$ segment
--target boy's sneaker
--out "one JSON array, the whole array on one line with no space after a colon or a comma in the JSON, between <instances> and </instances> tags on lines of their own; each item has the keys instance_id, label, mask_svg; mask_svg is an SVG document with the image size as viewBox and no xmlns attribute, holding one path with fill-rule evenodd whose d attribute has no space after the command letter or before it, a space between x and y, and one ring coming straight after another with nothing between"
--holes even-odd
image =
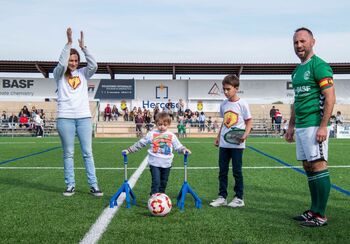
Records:
<instances>
[{"instance_id":1,"label":"boy's sneaker","mask_svg":"<svg viewBox=\"0 0 350 244\"><path fill-rule=\"evenodd\" d=\"M245 205L244 201L241 199L237 197L233 197L235 198L227 205L230 207L235 208L240 207L244 207Z\"/></svg>"},{"instance_id":2,"label":"boy's sneaker","mask_svg":"<svg viewBox=\"0 0 350 244\"><path fill-rule=\"evenodd\" d=\"M327 218L326 217L322 217L318 215L313 215L311 218L302 223L301 222L301 226L306 227L320 227L324 226L328 224L327 222Z\"/></svg>"},{"instance_id":3,"label":"boy's sneaker","mask_svg":"<svg viewBox=\"0 0 350 244\"><path fill-rule=\"evenodd\" d=\"M98 197L102 197L103 196L103 192L98 189L99 188L91 187L90 189L90 193L94 196Z\"/></svg>"},{"instance_id":4,"label":"boy's sneaker","mask_svg":"<svg viewBox=\"0 0 350 244\"><path fill-rule=\"evenodd\" d=\"M309 210L307 210L300 215L293 217L294 220L299 221L306 221L312 218L315 215Z\"/></svg>"},{"instance_id":5,"label":"boy's sneaker","mask_svg":"<svg viewBox=\"0 0 350 244\"><path fill-rule=\"evenodd\" d=\"M220 196L216 199L214 200L210 203L210 206L214 207L225 206L227 205L227 201L224 197Z\"/></svg>"},{"instance_id":6,"label":"boy's sneaker","mask_svg":"<svg viewBox=\"0 0 350 244\"><path fill-rule=\"evenodd\" d=\"M74 186L70 186L68 187L67 187L65 191L63 193L64 196L71 196L75 194L75 187Z\"/></svg>"}]
</instances>

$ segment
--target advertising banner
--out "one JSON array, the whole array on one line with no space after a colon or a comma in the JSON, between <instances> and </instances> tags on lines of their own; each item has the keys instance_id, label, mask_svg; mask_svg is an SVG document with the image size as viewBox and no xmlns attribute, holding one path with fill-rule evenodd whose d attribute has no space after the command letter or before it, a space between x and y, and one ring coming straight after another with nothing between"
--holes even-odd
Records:
<instances>
[{"instance_id":1,"label":"advertising banner","mask_svg":"<svg viewBox=\"0 0 350 244\"><path fill-rule=\"evenodd\" d=\"M347 138L345 139L350 139L350 124L345 124L341 125L337 125L337 129L336 138L340 138L342 139Z\"/></svg>"},{"instance_id":2,"label":"advertising banner","mask_svg":"<svg viewBox=\"0 0 350 244\"><path fill-rule=\"evenodd\" d=\"M134 79L117 79L113 80L109 79L101 79L100 84L99 82L98 88L95 95L95 99L106 100L131 99L135 99L135 83Z\"/></svg>"}]
</instances>

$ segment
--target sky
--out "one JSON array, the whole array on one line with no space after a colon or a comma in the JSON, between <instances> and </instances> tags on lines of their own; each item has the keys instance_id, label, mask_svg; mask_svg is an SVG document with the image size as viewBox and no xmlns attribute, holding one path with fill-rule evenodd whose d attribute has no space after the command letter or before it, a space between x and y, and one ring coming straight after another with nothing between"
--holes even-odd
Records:
<instances>
[{"instance_id":1,"label":"sky","mask_svg":"<svg viewBox=\"0 0 350 244\"><path fill-rule=\"evenodd\" d=\"M325 0L284 1L280 0L247 0L243 1L225 0L150 0L144 1L120 0L69 0L53 1L33 0L0 0L1 11L0 20L1 36L0 41L0 60L57 61L61 51L67 40L66 35L67 26L73 29L74 48L79 46L77 40L82 29L85 34L85 43L98 62L126 62L209 63L295 63L300 62L294 53L292 39L294 30L303 26L310 28L316 37L315 53L329 62L350 62L350 1L346 0L333 1Z\"/></svg>"}]
</instances>

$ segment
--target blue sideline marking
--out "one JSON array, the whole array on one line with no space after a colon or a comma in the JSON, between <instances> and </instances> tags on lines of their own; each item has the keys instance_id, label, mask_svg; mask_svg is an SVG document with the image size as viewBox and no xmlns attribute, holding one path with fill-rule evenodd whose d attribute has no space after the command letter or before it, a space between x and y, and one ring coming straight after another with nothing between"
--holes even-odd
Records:
<instances>
[{"instance_id":1,"label":"blue sideline marking","mask_svg":"<svg viewBox=\"0 0 350 244\"><path fill-rule=\"evenodd\" d=\"M267 154L253 147L249 146L246 147L248 148L267 157L272 159L283 165L292 169L304 175L306 175L306 173L302 170L291 165L273 156ZM348 191L334 184L331 184L331 187L337 191L338 191L348 196L350 196L350 191Z\"/></svg>"},{"instance_id":2,"label":"blue sideline marking","mask_svg":"<svg viewBox=\"0 0 350 244\"><path fill-rule=\"evenodd\" d=\"M60 148L61 148L61 146L57 146L57 147L50 148L43 151L38 152L23 156L12 159L7 160L0 162L0 166L1 165L15 161L25 158L26 158L37 155L47 152Z\"/></svg>"}]
</instances>

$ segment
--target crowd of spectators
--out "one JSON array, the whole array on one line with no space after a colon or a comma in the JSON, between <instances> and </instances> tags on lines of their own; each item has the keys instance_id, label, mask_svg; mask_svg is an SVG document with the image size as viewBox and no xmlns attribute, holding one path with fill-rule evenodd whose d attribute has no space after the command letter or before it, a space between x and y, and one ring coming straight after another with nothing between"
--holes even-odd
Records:
<instances>
[{"instance_id":1,"label":"crowd of spectators","mask_svg":"<svg viewBox=\"0 0 350 244\"><path fill-rule=\"evenodd\" d=\"M173 103L170 98L162 108L157 105L153 110L134 106L130 111L127 107L119 111L115 104L111 110L111 104L107 104L103 111L103 117L104 121L118 121L120 116L125 121L131 121L135 122L135 127L136 133L139 138L143 136L142 128L145 128L146 132L150 131L155 126L154 123L156 115L160 112L164 112L168 113L173 122L177 124L178 132L180 137L186 136L186 130L190 127L197 127L199 132L217 132L219 128L218 120L217 122L216 118L213 122L211 115L207 118L204 112L195 111L191 111L189 108L185 108L185 105L182 99L179 99L177 103Z\"/></svg>"},{"instance_id":2,"label":"crowd of spectators","mask_svg":"<svg viewBox=\"0 0 350 244\"><path fill-rule=\"evenodd\" d=\"M3 128L16 129L20 128L21 129L26 129L34 132L34 135L38 137L42 137L43 135L44 128L45 122L45 114L43 110L44 109L37 109L34 105L30 111L26 105L24 105L20 110L18 114L14 113L13 111L9 117L7 113L8 112L4 111L3 111L1 116L1 120L0 120L2 129Z\"/></svg>"}]
</instances>

